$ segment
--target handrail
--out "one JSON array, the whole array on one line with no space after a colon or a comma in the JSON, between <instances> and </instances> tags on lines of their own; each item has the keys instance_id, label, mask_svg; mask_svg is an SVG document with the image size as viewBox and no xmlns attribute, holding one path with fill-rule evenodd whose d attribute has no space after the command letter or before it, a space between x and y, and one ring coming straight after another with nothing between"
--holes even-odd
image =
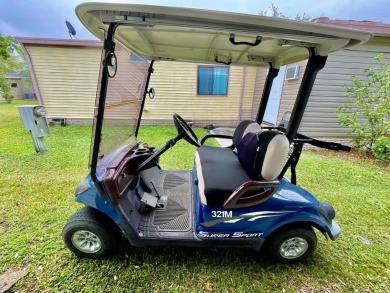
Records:
<instances>
[{"instance_id":1,"label":"handrail","mask_svg":"<svg viewBox=\"0 0 390 293\"><path fill-rule=\"evenodd\" d=\"M257 36L255 42L252 43L244 41L236 42L235 39L235 34L230 34L229 41L234 45L246 45L254 47L260 44L261 42L261 37L259 36Z\"/></svg>"}]
</instances>

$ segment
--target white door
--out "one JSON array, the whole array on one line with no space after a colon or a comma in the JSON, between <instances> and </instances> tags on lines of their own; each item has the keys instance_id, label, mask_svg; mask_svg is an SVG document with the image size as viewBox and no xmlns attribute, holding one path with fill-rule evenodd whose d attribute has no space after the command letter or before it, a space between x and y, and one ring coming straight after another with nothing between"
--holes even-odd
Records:
<instances>
[{"instance_id":1,"label":"white door","mask_svg":"<svg viewBox=\"0 0 390 293\"><path fill-rule=\"evenodd\" d=\"M274 79L271 90L263 121L276 125L279 108L281 97L283 86L286 67L287 66L282 66L279 71L278 76Z\"/></svg>"}]
</instances>

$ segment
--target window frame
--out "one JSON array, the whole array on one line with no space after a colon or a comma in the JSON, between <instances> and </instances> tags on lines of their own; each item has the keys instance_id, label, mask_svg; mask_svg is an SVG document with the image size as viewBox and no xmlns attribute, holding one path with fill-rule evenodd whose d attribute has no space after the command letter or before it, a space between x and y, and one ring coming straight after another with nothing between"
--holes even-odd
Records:
<instances>
[{"instance_id":1,"label":"window frame","mask_svg":"<svg viewBox=\"0 0 390 293\"><path fill-rule=\"evenodd\" d=\"M230 66L229 66L205 64L203 65L197 65L197 85L196 92L197 96L203 96L201 97L208 96L228 96L229 94L229 89L230 71ZM226 90L226 94L203 94L199 93L199 68L203 68L201 67L206 68L227 68L227 75L228 73L227 79Z\"/></svg>"}]
</instances>

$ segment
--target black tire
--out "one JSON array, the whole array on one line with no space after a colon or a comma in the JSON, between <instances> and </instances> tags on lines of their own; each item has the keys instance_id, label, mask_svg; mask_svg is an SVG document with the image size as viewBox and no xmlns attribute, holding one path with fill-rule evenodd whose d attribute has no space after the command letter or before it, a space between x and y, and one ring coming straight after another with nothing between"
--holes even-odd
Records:
<instances>
[{"instance_id":1,"label":"black tire","mask_svg":"<svg viewBox=\"0 0 390 293\"><path fill-rule=\"evenodd\" d=\"M62 231L63 240L67 246L76 256L88 258L98 258L107 256L113 252L119 241L119 227L114 222L101 212L89 207L84 207L75 213L66 223Z\"/></svg>"},{"instance_id":2,"label":"black tire","mask_svg":"<svg viewBox=\"0 0 390 293\"><path fill-rule=\"evenodd\" d=\"M316 248L317 244L317 238L315 233L311 227L304 227L300 228L290 228L282 231L275 235L271 239L268 243L268 252L270 257L275 261L283 263L294 263L302 261L312 255Z\"/></svg>"}]
</instances>

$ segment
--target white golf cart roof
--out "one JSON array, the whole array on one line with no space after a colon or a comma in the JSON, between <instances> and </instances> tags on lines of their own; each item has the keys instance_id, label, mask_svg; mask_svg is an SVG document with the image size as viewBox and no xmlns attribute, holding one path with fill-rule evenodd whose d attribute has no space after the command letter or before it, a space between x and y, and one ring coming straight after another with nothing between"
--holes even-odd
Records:
<instances>
[{"instance_id":1,"label":"white golf cart roof","mask_svg":"<svg viewBox=\"0 0 390 293\"><path fill-rule=\"evenodd\" d=\"M326 56L331 52L366 42L372 37L372 33L367 32L313 23L251 15L183 8L128 4L96 3L84 3L76 7L76 14L86 28L99 39L104 40L104 32L108 30L109 23L116 22L123 24L116 29L115 36L121 43L136 53L152 60L174 60L201 63L223 63L235 65L266 66L271 62L276 67L308 58L308 52L304 47L314 47L316 55ZM232 44L236 42L259 43L258 45L240 44Z\"/></svg>"}]
</instances>

